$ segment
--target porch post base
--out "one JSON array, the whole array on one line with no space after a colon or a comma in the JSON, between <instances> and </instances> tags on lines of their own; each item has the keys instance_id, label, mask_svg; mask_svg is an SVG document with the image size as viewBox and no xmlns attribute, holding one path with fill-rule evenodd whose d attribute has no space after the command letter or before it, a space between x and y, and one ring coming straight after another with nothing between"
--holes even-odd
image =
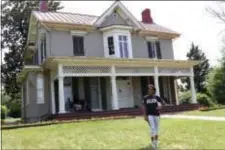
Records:
<instances>
[{"instance_id":1,"label":"porch post base","mask_svg":"<svg viewBox=\"0 0 225 150\"><path fill-rule=\"evenodd\" d=\"M60 111L57 113L62 114L68 113L65 111Z\"/></svg>"}]
</instances>

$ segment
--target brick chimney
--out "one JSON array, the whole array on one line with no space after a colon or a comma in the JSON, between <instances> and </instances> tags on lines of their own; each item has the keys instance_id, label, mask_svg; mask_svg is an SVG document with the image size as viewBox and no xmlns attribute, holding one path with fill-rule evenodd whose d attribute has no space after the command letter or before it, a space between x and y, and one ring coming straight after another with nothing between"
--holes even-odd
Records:
<instances>
[{"instance_id":1,"label":"brick chimney","mask_svg":"<svg viewBox=\"0 0 225 150\"><path fill-rule=\"evenodd\" d=\"M151 12L150 9L146 8L146 9L142 11L142 22L145 23L152 24L153 22L153 20L151 16Z\"/></svg>"},{"instance_id":2,"label":"brick chimney","mask_svg":"<svg viewBox=\"0 0 225 150\"><path fill-rule=\"evenodd\" d=\"M39 5L40 3L39 10L39 11L43 12L47 12L48 10L48 1L46 0L40 0L40 1Z\"/></svg>"}]
</instances>

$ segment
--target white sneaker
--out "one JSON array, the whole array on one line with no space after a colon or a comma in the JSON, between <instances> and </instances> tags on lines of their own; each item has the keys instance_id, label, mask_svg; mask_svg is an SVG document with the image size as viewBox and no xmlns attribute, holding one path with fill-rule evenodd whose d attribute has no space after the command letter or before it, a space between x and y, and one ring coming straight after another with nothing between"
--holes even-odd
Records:
<instances>
[{"instance_id":1,"label":"white sneaker","mask_svg":"<svg viewBox=\"0 0 225 150\"><path fill-rule=\"evenodd\" d=\"M154 140L152 143L152 149L156 150L156 142Z\"/></svg>"},{"instance_id":2,"label":"white sneaker","mask_svg":"<svg viewBox=\"0 0 225 150\"><path fill-rule=\"evenodd\" d=\"M155 141L155 149L157 150L158 148L158 143L159 142Z\"/></svg>"}]
</instances>

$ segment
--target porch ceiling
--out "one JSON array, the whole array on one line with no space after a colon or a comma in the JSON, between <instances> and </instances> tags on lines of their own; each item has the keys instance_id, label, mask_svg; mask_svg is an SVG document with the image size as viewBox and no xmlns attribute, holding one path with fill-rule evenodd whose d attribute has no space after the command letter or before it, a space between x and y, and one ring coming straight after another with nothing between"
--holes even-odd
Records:
<instances>
[{"instance_id":1,"label":"porch ceiling","mask_svg":"<svg viewBox=\"0 0 225 150\"><path fill-rule=\"evenodd\" d=\"M82 57L74 56L67 56L63 57L57 56L55 57L50 57L42 64L44 68L52 69L57 67L58 63L59 64L70 66L113 66L111 65L122 67L134 67L132 66L139 67L137 66L143 67L147 67L154 66L170 68L188 68L196 65L200 63L200 61L180 60L159 59L135 58L131 59L113 58L106 58L94 57L90 57L80 56Z\"/></svg>"}]
</instances>

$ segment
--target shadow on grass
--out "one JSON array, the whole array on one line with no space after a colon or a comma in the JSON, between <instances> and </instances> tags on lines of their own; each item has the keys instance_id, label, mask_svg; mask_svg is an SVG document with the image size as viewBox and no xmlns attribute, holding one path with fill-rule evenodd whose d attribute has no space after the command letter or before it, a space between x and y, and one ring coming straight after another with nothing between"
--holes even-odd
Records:
<instances>
[{"instance_id":1,"label":"shadow on grass","mask_svg":"<svg viewBox=\"0 0 225 150\"><path fill-rule=\"evenodd\" d=\"M151 146L152 145L150 145L139 149L137 150L153 150Z\"/></svg>"}]
</instances>

